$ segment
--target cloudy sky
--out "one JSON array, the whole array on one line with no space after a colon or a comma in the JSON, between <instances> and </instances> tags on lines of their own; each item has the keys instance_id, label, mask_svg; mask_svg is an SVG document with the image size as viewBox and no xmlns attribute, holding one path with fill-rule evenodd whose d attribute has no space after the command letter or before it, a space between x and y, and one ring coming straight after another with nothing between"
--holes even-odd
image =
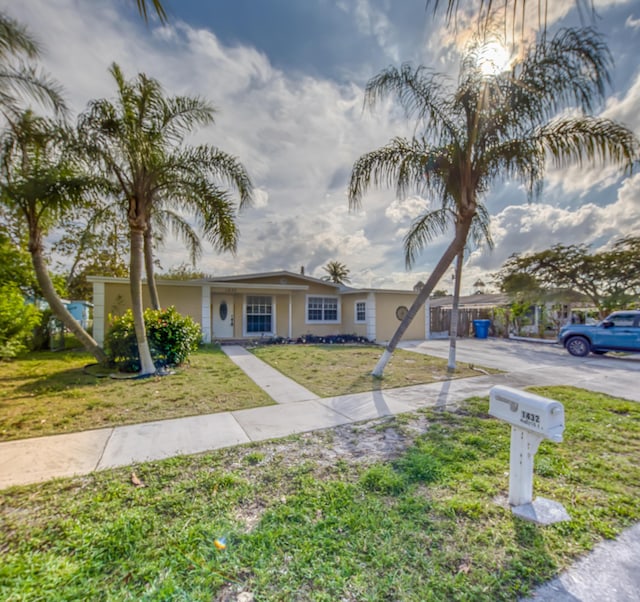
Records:
<instances>
[{"instance_id":1,"label":"cloudy sky","mask_svg":"<svg viewBox=\"0 0 640 602\"><path fill-rule=\"evenodd\" d=\"M411 125L389 107L363 112L363 89L368 79L387 66L411 60L455 77L457 73L454 39L442 20L425 11L424 0L163 0L170 19L165 27L152 18L147 26L137 13L134 0L0 0L0 10L24 23L45 46L44 67L63 85L74 113L80 113L91 99L114 96L114 85L106 69L115 60L129 79L141 71L161 81L167 94L199 95L211 101L218 109L216 124L196 137L237 156L249 171L256 189L254 206L239 216L241 236L237 256L215 254L208 248L197 268L209 274L222 275L286 269L322 277L322 266L334 259L348 265L353 285L408 289L428 276L446 244L444 237L426 248L411 272L405 271L402 239L412 219L428 206L428 198L397 199L393 190L374 190L364 198L362 211L348 212L346 188L352 164L361 154L385 144L391 137L408 133ZM550 169L540 201L529 205L517 184L506 182L496 187L484 201L491 212L495 250L473 250L466 264L463 292L471 292L471 283L497 270L511 253L540 250L557 243L590 243L596 249L623 235L640 232L640 173L624 178L614 171L600 168L576 168L559 172ZM597 20L582 16L606 35L615 63L613 86L598 113L625 123L640 135L640 0L596 0ZM551 28L580 22L572 2L552 1ZM178 241L168 241L160 256L164 270L189 260ZM452 288L449 279L439 288Z\"/></svg>"}]
</instances>

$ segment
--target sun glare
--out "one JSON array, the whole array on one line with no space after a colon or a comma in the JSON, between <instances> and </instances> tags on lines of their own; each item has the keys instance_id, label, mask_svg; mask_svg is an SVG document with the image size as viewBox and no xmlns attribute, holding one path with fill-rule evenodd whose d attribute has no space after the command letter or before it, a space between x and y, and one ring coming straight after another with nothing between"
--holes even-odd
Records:
<instances>
[{"instance_id":1,"label":"sun glare","mask_svg":"<svg viewBox=\"0 0 640 602\"><path fill-rule=\"evenodd\" d=\"M491 41L482 46L478 53L478 66L484 76L489 76L496 75L509 69L510 65L510 53L503 45L495 41Z\"/></svg>"}]
</instances>

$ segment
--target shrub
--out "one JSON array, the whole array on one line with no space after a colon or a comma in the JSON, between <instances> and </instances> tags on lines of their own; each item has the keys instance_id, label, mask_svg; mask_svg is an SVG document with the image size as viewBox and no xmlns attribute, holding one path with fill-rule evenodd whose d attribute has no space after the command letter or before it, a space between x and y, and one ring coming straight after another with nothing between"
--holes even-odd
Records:
<instances>
[{"instance_id":1,"label":"shrub","mask_svg":"<svg viewBox=\"0 0 640 602\"><path fill-rule=\"evenodd\" d=\"M0 359L10 359L27 350L33 335L33 330L38 324L40 320L40 312L32 305L25 304L23 296L18 287L10 282L0 286Z\"/></svg>"},{"instance_id":2,"label":"shrub","mask_svg":"<svg viewBox=\"0 0 640 602\"><path fill-rule=\"evenodd\" d=\"M148 342L153 360L157 367L168 366L177 366L184 362L192 351L196 350L201 339L200 327L188 316L181 316L173 306L162 310L147 309L144 313L144 318ZM131 371L137 371L140 367L138 350L132 311L128 309L121 317L111 318L111 325L105 341L105 349L109 359L121 369Z\"/></svg>"}]
</instances>

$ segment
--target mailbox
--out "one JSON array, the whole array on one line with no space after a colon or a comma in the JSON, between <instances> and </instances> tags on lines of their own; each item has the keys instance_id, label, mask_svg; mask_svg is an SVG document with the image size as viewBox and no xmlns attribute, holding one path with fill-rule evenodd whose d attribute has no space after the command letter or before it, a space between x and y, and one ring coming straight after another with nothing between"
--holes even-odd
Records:
<instances>
[{"instance_id":1,"label":"mailbox","mask_svg":"<svg viewBox=\"0 0 640 602\"><path fill-rule=\"evenodd\" d=\"M509 502L514 513L523 518L543 524L569 519L565 509L558 503L542 498L533 501L533 479L534 457L542 440L546 439L556 442L562 442L564 427L564 407L560 402L506 386L494 386L490 391L489 414L511 425L510 465L509 480Z\"/></svg>"},{"instance_id":2,"label":"mailbox","mask_svg":"<svg viewBox=\"0 0 640 602\"><path fill-rule=\"evenodd\" d=\"M511 425L540 435L555 442L561 442L564 429L564 406L559 402L509 387L503 386L494 386L490 392L490 401L489 414L511 424Z\"/></svg>"}]
</instances>

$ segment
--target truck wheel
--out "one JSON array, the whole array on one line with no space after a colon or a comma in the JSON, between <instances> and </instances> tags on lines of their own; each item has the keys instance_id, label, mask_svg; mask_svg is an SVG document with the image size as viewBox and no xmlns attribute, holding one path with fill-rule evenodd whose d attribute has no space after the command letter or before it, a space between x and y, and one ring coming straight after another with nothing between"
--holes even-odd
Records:
<instances>
[{"instance_id":1,"label":"truck wheel","mask_svg":"<svg viewBox=\"0 0 640 602\"><path fill-rule=\"evenodd\" d=\"M583 337L579 336L574 336L569 338L566 342L565 346L567 350L571 355L580 357L584 357L588 355L590 351L590 345L587 339Z\"/></svg>"}]
</instances>

